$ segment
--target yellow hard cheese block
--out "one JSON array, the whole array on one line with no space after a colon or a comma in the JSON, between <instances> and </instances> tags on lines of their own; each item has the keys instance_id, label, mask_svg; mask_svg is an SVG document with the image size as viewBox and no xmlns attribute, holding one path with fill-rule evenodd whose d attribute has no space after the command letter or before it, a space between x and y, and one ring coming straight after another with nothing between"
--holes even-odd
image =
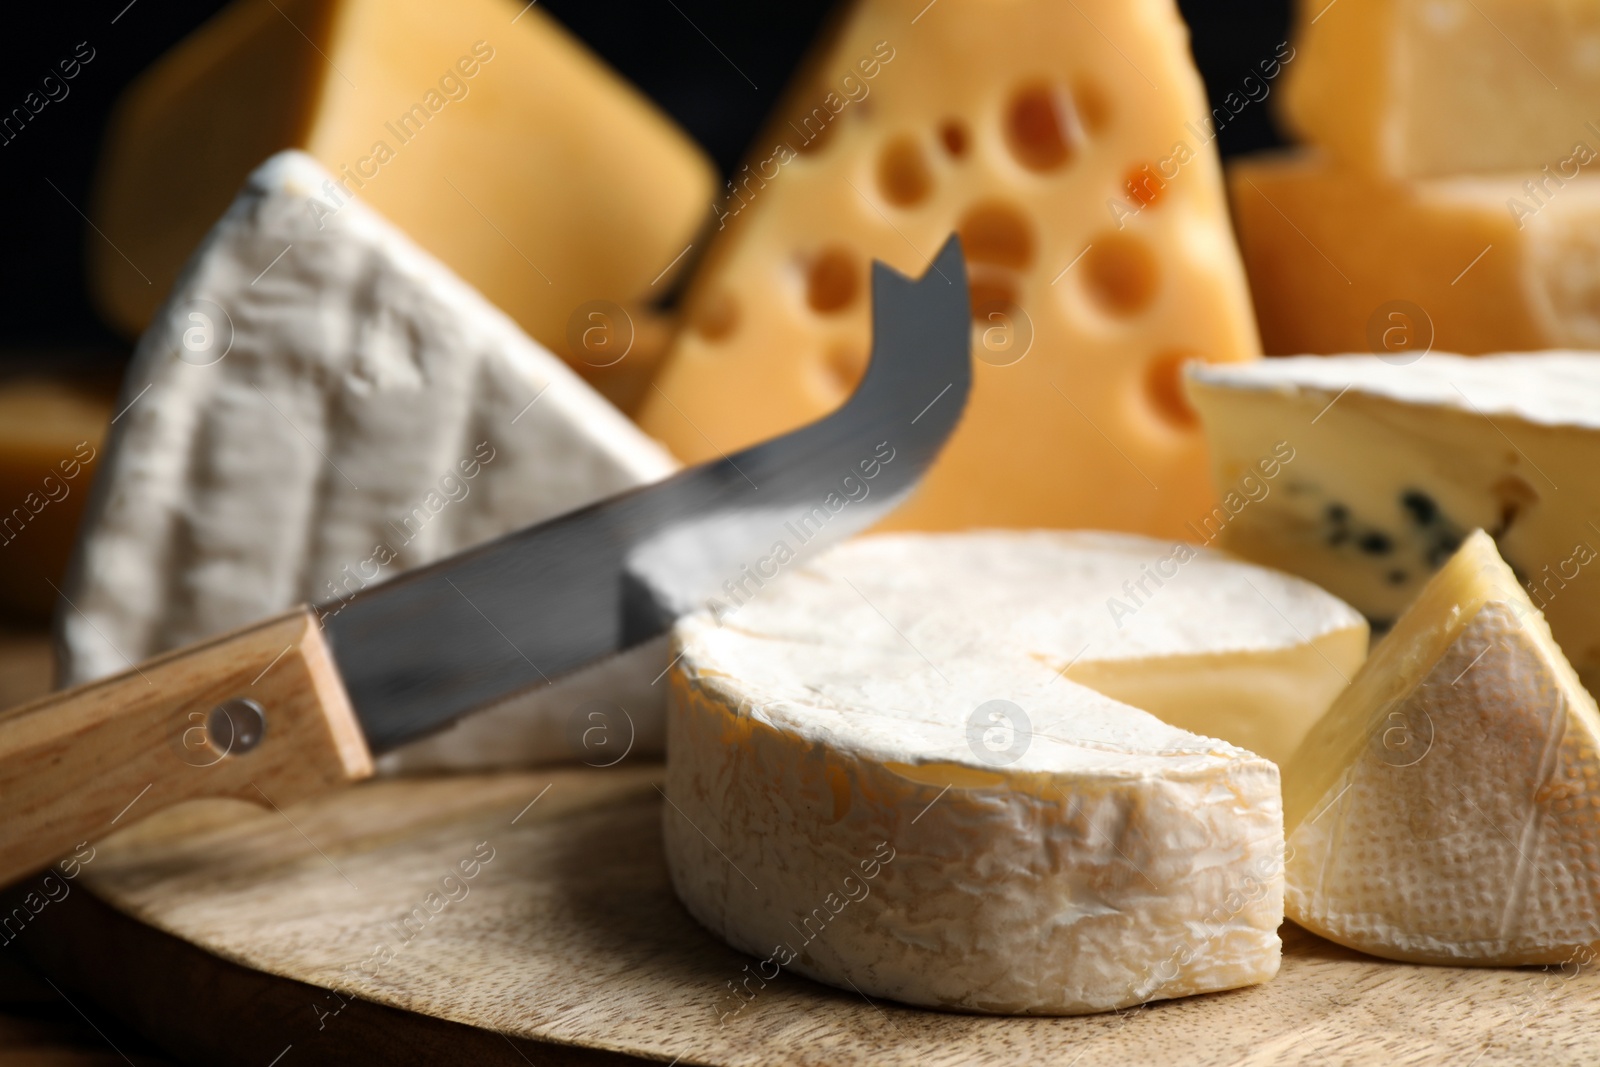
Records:
<instances>
[{"instance_id":1,"label":"yellow hard cheese block","mask_svg":"<svg viewBox=\"0 0 1600 1067\"><path fill-rule=\"evenodd\" d=\"M1600 178L1573 171L1574 177L1531 175L1393 182L1334 167L1313 154L1258 156L1230 163L1229 184L1238 235L1267 353L1284 355L1362 351L1401 353L1433 349L1473 354L1557 347L1600 347L1600 269L1593 252L1600 239Z\"/></svg>"},{"instance_id":2,"label":"yellow hard cheese block","mask_svg":"<svg viewBox=\"0 0 1600 1067\"><path fill-rule=\"evenodd\" d=\"M736 174L720 219L721 231L688 296L687 321L641 414L642 424L686 461L713 458L820 416L840 404L864 372L870 344L869 267L873 258L919 276L951 230L960 232L971 273L975 383L964 419L922 487L888 522L890 527L1095 526L1173 536L1210 504L1201 440L1177 383L1183 360L1234 361L1255 358L1258 346L1222 197L1214 148L1185 124L1207 111L1182 24L1171 0L1016 0L1002 4L972 0L860 0L810 62L747 166Z\"/></svg>"},{"instance_id":3,"label":"yellow hard cheese block","mask_svg":"<svg viewBox=\"0 0 1600 1067\"><path fill-rule=\"evenodd\" d=\"M0 617L47 619L59 599L54 587L64 584L63 576L111 413L111 391L73 385L57 379L28 378L0 384Z\"/></svg>"},{"instance_id":4,"label":"yellow hard cheese block","mask_svg":"<svg viewBox=\"0 0 1600 1067\"><path fill-rule=\"evenodd\" d=\"M1593 104L1600 88L1600 4L1582 0L1299 0L1294 40L1296 60L1286 68L1282 116L1300 140L1322 147L1346 165L1396 177L1537 169L1569 157L1576 141L1600 144L1590 123L1600 117Z\"/></svg>"},{"instance_id":5,"label":"yellow hard cheese block","mask_svg":"<svg viewBox=\"0 0 1600 1067\"><path fill-rule=\"evenodd\" d=\"M1433 353L1407 364L1369 355L1267 359L1246 367L1194 369L1189 387L1205 426L1219 485L1238 485L1282 442L1292 442L1290 454L1279 454L1276 479L1251 478L1252 493L1234 497L1203 525L1219 546L1245 558L1307 578L1348 602L1381 626L1391 625L1474 528L1487 528L1587 683L1600 685L1600 459L1600 354L1562 353L1469 357Z\"/></svg>"},{"instance_id":6,"label":"yellow hard cheese block","mask_svg":"<svg viewBox=\"0 0 1600 1067\"><path fill-rule=\"evenodd\" d=\"M1600 934L1600 714L1490 538L1478 530L1432 580L1284 768L1287 914L1302 926L1349 947L1396 960L1457 964L1562 964L1588 954Z\"/></svg>"},{"instance_id":7,"label":"yellow hard cheese block","mask_svg":"<svg viewBox=\"0 0 1600 1067\"><path fill-rule=\"evenodd\" d=\"M322 198L330 215L355 196L376 209L518 321L535 338L579 367L605 361L569 352L568 323L584 304L654 296L669 280L652 285L706 221L715 183L709 161L680 131L537 7L500 0L237 0L143 74L118 107L109 136L92 215L107 239L89 244L91 286L105 315L131 335L146 326L181 266L255 166L280 149L300 147L334 175Z\"/></svg>"}]
</instances>

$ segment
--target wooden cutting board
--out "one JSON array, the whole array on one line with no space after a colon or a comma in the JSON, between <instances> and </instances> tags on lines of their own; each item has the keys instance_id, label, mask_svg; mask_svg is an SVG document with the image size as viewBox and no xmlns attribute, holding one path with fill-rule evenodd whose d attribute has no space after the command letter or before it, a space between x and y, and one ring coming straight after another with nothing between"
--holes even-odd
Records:
<instances>
[{"instance_id":1,"label":"wooden cutting board","mask_svg":"<svg viewBox=\"0 0 1600 1067\"><path fill-rule=\"evenodd\" d=\"M1368 959L1286 925L1283 972L1268 985L1080 1019L990 1018L916 1010L782 974L745 1003L730 993L750 960L720 944L689 917L672 896L660 843L659 767L624 767L381 782L282 811L219 802L167 812L101 843L79 882L97 895L57 907L44 962L188 1059L211 1063L416 1062L914 1065L973 1064L1411 1064L1594 1063L1600 1060L1600 978L1590 971L1418 967Z\"/></svg>"}]
</instances>

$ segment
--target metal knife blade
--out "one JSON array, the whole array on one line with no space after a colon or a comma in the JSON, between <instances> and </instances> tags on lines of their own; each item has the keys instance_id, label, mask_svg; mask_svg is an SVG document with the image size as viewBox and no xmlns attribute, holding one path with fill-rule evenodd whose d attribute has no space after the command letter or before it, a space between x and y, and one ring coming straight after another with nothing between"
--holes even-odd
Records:
<instances>
[{"instance_id":1,"label":"metal knife blade","mask_svg":"<svg viewBox=\"0 0 1600 1067\"><path fill-rule=\"evenodd\" d=\"M910 492L942 447L964 409L971 379L967 274L958 239L952 235L921 279L914 282L879 262L872 272L873 346L867 373L846 404L825 418L763 443L504 537L318 607L341 676L374 754L437 730L477 708L664 632L678 615L699 607L730 611L771 578L780 541L797 560L874 523Z\"/></svg>"}]
</instances>

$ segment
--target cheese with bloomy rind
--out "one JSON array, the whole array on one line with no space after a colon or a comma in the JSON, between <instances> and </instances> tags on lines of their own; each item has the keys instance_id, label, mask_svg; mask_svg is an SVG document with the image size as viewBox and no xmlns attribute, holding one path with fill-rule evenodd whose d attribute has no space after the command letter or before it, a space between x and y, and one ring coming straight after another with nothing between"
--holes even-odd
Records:
<instances>
[{"instance_id":1,"label":"cheese with bloomy rind","mask_svg":"<svg viewBox=\"0 0 1600 1067\"><path fill-rule=\"evenodd\" d=\"M985 1012L1073 1014L1263 981L1277 971L1277 780L1272 762L1168 724L1073 681L1079 664L1110 664L1168 680L1168 698L1187 689L1197 720L1222 705L1228 663L1257 663L1270 689L1275 667L1251 656L1331 637L1322 647L1351 674L1365 654L1366 628L1353 611L1310 585L1206 551L1127 534L1002 532L877 535L842 544L738 604L719 603L678 623L668 711L667 855L677 891L695 917L738 948L827 982L916 1004ZM1104 597L1172 557L1185 560L1119 629ZM1337 687L1305 669L1293 714L1315 718ZM1172 698L1168 717L1186 711Z\"/></svg>"},{"instance_id":2,"label":"cheese with bloomy rind","mask_svg":"<svg viewBox=\"0 0 1600 1067\"><path fill-rule=\"evenodd\" d=\"M1600 684L1600 574L1600 528L1591 503L1600 496L1600 354L1566 353L1465 357L1433 353L1407 364L1367 355L1266 360L1247 368L1195 368L1188 387L1206 428L1218 485L1230 485L1277 441L1292 441L1294 452L1269 494L1241 509L1222 526L1218 544L1240 556L1308 578L1385 626L1392 623L1473 528L1485 528L1547 618L1563 650L1589 685Z\"/></svg>"},{"instance_id":3,"label":"cheese with bloomy rind","mask_svg":"<svg viewBox=\"0 0 1600 1067\"><path fill-rule=\"evenodd\" d=\"M681 624L669 706L665 835L668 863L678 895L697 919L741 951L839 987L928 1007L1011 1014L1077 1014L1263 982L1279 969L1282 842L1276 766L1229 745L1185 733L1026 662L946 661L935 669L909 649L861 648L823 621L813 642L779 641L695 616ZM1033 733L975 743L968 717L995 700L1026 708ZM1021 736L1030 740L1011 764L995 765Z\"/></svg>"},{"instance_id":4,"label":"cheese with bloomy rind","mask_svg":"<svg viewBox=\"0 0 1600 1067\"><path fill-rule=\"evenodd\" d=\"M1293 37L1295 61L1286 66L1278 112L1298 139L1323 149L1346 167L1397 177L1508 171L1536 173L1569 157L1578 142L1600 150L1592 103L1600 89L1600 4L1579 0L1298 0Z\"/></svg>"},{"instance_id":5,"label":"cheese with bloomy rind","mask_svg":"<svg viewBox=\"0 0 1600 1067\"><path fill-rule=\"evenodd\" d=\"M1550 635L1549 629L1483 531L1475 531L1429 584L1284 769L1285 820L1289 846L1286 862L1286 911L1299 924L1346 947L1412 962L1513 965L1566 963L1600 942L1600 713Z\"/></svg>"},{"instance_id":6,"label":"cheese with bloomy rind","mask_svg":"<svg viewBox=\"0 0 1600 1067\"><path fill-rule=\"evenodd\" d=\"M77 683L304 602L331 602L415 566L666 475L677 467L666 453L475 291L370 208L356 202L321 223L307 208L328 174L304 153L282 153L259 168L196 254L133 357L67 589L73 609L60 615L63 680ZM542 719L520 725L527 732L551 729Z\"/></svg>"},{"instance_id":7,"label":"cheese with bloomy rind","mask_svg":"<svg viewBox=\"0 0 1600 1067\"><path fill-rule=\"evenodd\" d=\"M686 296L685 322L640 415L641 424L687 462L710 459L817 418L841 404L863 372L870 348L869 267L874 259L919 277L952 230L961 234L972 287L974 379L963 419L919 489L885 522L885 528L1094 527L1181 537L1185 522L1211 505L1203 449L1177 380L1183 359L1252 360L1259 349L1221 191L1214 147L1190 127L1208 112L1183 25L1172 0L1017 0L999 5L981 0L859 0L812 55L746 167L735 173L713 243Z\"/></svg>"},{"instance_id":8,"label":"cheese with bloomy rind","mask_svg":"<svg viewBox=\"0 0 1600 1067\"><path fill-rule=\"evenodd\" d=\"M537 6L505 0L237 0L146 71L121 100L108 135L91 215L107 240L89 243L91 288L104 314L130 335L144 328L193 249L252 169L276 150L302 148L329 169L332 185L311 192L333 212L353 196L381 212L582 373L589 362L567 345L569 319L589 302L652 300L672 283L668 269L708 220L716 179L706 155L650 103Z\"/></svg>"},{"instance_id":9,"label":"cheese with bloomy rind","mask_svg":"<svg viewBox=\"0 0 1600 1067\"><path fill-rule=\"evenodd\" d=\"M1279 355L1381 352L1400 357L1428 349L1471 354L1567 347L1600 348L1600 268L1600 171L1564 181L1546 179L1535 173L1398 182L1340 169L1313 154L1272 154L1231 160L1227 170L1236 229L1266 353Z\"/></svg>"}]
</instances>

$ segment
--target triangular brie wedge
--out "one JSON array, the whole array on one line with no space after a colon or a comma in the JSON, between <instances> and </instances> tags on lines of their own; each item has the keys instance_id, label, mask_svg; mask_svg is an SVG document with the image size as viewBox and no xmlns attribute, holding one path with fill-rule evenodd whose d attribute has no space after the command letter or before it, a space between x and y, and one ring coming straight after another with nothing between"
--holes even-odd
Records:
<instances>
[{"instance_id":1,"label":"triangular brie wedge","mask_svg":"<svg viewBox=\"0 0 1600 1067\"><path fill-rule=\"evenodd\" d=\"M1560 964L1600 940L1600 713L1488 535L1477 530L1430 582L1284 768L1287 835L1286 912L1300 925L1351 948L1397 960L1462 964Z\"/></svg>"},{"instance_id":2,"label":"triangular brie wedge","mask_svg":"<svg viewBox=\"0 0 1600 1067\"><path fill-rule=\"evenodd\" d=\"M307 602L325 602L334 613L343 597L415 566L669 474L677 465L660 447L484 297L366 204L353 200L331 217L316 207L328 173L308 155L285 151L260 166L193 257L133 356L65 592L70 605L61 615L62 674L72 684L127 669L131 663ZM580 701L556 699L548 709L556 724L522 708L522 721L501 724L477 748L534 759L567 754L567 718ZM453 731L452 743L481 726Z\"/></svg>"}]
</instances>

